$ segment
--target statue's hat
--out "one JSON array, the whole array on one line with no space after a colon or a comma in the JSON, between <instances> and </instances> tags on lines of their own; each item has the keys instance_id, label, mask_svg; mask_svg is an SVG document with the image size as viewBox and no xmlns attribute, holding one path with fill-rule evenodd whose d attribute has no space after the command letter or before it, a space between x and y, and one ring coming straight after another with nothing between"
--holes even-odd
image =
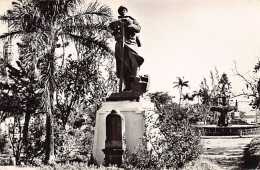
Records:
<instances>
[{"instance_id":1,"label":"statue's hat","mask_svg":"<svg viewBox=\"0 0 260 170\"><path fill-rule=\"evenodd\" d=\"M118 12L119 14L121 10L122 11L124 8L128 13L128 9L124 6L122 5L118 8Z\"/></svg>"}]
</instances>

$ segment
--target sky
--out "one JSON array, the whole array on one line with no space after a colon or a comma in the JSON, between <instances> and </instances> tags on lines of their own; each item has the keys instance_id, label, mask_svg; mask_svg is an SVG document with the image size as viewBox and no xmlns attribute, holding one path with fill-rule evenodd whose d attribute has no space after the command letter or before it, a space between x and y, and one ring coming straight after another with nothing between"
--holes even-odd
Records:
<instances>
[{"instance_id":1,"label":"sky","mask_svg":"<svg viewBox=\"0 0 260 170\"><path fill-rule=\"evenodd\" d=\"M120 5L125 5L128 9L128 14L136 19L140 24L142 28L140 35L143 46L139 49L140 54L144 57L145 61L141 68L140 73L150 75L151 80L150 91L168 91L178 96L178 90L173 88L173 82L177 80L176 77L184 77L184 79L189 81L190 89L187 89L188 93L199 89L199 86L204 77L208 79L210 85L210 70L215 71L215 66L221 75L224 72L228 74L234 91L238 94L245 85L241 78L235 76L232 70L235 67L234 60L237 64L237 68L242 74L251 73L260 55L260 0L162 0L127 0L103 0L103 2L111 7L115 18L117 17L117 10Z\"/></svg>"},{"instance_id":2,"label":"sky","mask_svg":"<svg viewBox=\"0 0 260 170\"><path fill-rule=\"evenodd\" d=\"M254 66L260 57L260 0L98 0L101 4L105 4L111 7L115 19L118 17L117 10L120 5L125 5L128 9L128 14L137 20L142 28L139 36L143 45L139 49L139 53L145 60L139 71L141 75L148 74L150 77L150 92L161 91L168 92L178 98L178 90L173 88L173 82L177 81L176 77L182 77L189 82L190 88L185 89L184 92L192 92L199 89L199 86L204 77L208 79L208 84L210 84L210 70L214 71L216 67L220 74L226 72L232 84L233 92L240 93L242 88L246 88L243 80L234 74L233 70L235 65L234 60L237 64L237 67L240 72L245 75L252 72ZM11 0L0 0L0 14L10 6ZM1 29L5 26L1 26L0 33Z\"/></svg>"}]
</instances>

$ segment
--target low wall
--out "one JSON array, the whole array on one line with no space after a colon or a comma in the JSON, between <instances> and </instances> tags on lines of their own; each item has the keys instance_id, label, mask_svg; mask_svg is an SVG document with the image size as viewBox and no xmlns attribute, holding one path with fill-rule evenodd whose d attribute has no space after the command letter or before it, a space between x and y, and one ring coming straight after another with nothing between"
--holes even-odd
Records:
<instances>
[{"instance_id":1,"label":"low wall","mask_svg":"<svg viewBox=\"0 0 260 170\"><path fill-rule=\"evenodd\" d=\"M225 127L213 126L202 126L202 127L204 131L204 135L207 136L236 136L251 135L255 135L260 133L260 126L248 125L241 125L239 126L229 126Z\"/></svg>"}]
</instances>

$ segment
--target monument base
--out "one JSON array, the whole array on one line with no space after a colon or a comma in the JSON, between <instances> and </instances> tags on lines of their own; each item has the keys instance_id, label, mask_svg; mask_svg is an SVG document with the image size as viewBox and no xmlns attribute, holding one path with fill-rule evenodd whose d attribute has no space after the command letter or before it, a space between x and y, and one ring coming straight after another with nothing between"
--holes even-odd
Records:
<instances>
[{"instance_id":1,"label":"monument base","mask_svg":"<svg viewBox=\"0 0 260 170\"><path fill-rule=\"evenodd\" d=\"M140 99L140 93L137 92L127 91L126 92L114 93L111 94L109 98L106 99L106 101L137 101L137 103Z\"/></svg>"},{"instance_id":2,"label":"monument base","mask_svg":"<svg viewBox=\"0 0 260 170\"><path fill-rule=\"evenodd\" d=\"M120 167L122 164L122 157L124 150L120 149L103 149L102 151L104 152L105 156L105 165L107 166L111 164L113 165L117 165L117 167Z\"/></svg>"},{"instance_id":3,"label":"monument base","mask_svg":"<svg viewBox=\"0 0 260 170\"><path fill-rule=\"evenodd\" d=\"M149 101L139 96L135 93L131 92L122 92L120 93L115 93L111 95L97 112L96 115L95 133L94 137L93 154L94 158L101 164L106 164L111 163L120 164L120 157L122 157L121 153L125 153L127 158L135 151L138 144L141 144L143 135L145 132L145 124L144 115L148 108L154 107L154 105ZM111 130L107 133L108 126L108 115L111 115L111 110L117 110L116 114L120 116L121 120L120 124L121 128L119 131L117 129L116 131L122 133L122 148L113 150L113 146L109 145L106 149L106 140L108 139L107 134L115 134Z\"/></svg>"}]
</instances>

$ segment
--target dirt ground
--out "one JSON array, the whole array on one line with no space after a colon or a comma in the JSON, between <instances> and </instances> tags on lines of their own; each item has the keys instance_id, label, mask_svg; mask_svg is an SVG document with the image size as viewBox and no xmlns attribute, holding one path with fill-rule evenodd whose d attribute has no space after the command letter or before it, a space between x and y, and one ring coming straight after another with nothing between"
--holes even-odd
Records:
<instances>
[{"instance_id":1,"label":"dirt ground","mask_svg":"<svg viewBox=\"0 0 260 170\"><path fill-rule=\"evenodd\" d=\"M218 165L223 169L234 170L240 169L244 169L244 162L243 160L244 150L250 142L255 136L246 136L242 137L234 136L220 136L216 137L212 136L213 137L204 137L202 140L204 147L203 146L204 153L200 156L203 158L211 161Z\"/></svg>"}]
</instances>

